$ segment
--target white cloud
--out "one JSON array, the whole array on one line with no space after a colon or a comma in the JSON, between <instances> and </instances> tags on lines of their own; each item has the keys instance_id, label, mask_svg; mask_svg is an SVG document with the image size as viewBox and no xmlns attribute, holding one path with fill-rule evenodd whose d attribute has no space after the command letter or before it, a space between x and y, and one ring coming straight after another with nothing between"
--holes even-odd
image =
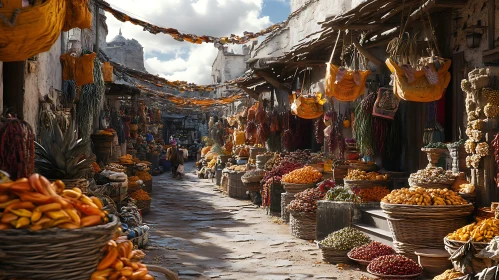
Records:
<instances>
[{"instance_id":1,"label":"white cloud","mask_svg":"<svg viewBox=\"0 0 499 280\"><path fill-rule=\"evenodd\" d=\"M109 0L110 4L123 10L131 15L159 26L175 28L184 33L190 33L198 35L225 36L232 34L242 35L244 31L258 31L270 25L270 18L261 16L263 0L150 0L146 1L128 0ZM118 21L111 15L107 13L107 23L109 27L108 41L112 39L121 27L125 38L133 38L139 41L149 55L153 52L157 52L174 56L173 60L163 61L156 57L147 59L146 64L147 70L154 74L159 74L165 77L203 84L211 82L211 66L218 51L212 44L195 45L185 42L179 42L164 34L154 35L144 31L142 27ZM183 59L177 55L181 48L188 53L187 58ZM229 48L240 49L235 46L229 46Z\"/></svg>"}]
</instances>

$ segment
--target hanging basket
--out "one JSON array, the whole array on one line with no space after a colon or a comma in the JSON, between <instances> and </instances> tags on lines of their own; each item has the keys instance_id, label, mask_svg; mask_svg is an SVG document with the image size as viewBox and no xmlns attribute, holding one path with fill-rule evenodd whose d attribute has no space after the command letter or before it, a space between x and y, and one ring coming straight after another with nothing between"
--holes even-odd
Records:
<instances>
[{"instance_id":1,"label":"hanging basket","mask_svg":"<svg viewBox=\"0 0 499 280\"><path fill-rule=\"evenodd\" d=\"M301 96L297 98L295 97L294 103L295 103L292 107L292 114L304 119L314 119L318 118L323 115L324 111L322 102L321 97L307 97ZM293 109L294 105L297 107Z\"/></svg>"},{"instance_id":2,"label":"hanging basket","mask_svg":"<svg viewBox=\"0 0 499 280\"><path fill-rule=\"evenodd\" d=\"M49 51L61 34L66 16L67 1L53 0L47 0L41 4L22 8L18 8L20 12L11 26L0 20L0 61L8 62L15 61L23 61L40 53ZM0 8L0 13L10 21L18 7L11 7L17 1L10 1L11 5L6 5ZM22 1L18 1L20 6Z\"/></svg>"},{"instance_id":3,"label":"hanging basket","mask_svg":"<svg viewBox=\"0 0 499 280\"><path fill-rule=\"evenodd\" d=\"M13 279L65 279L88 280L96 269L101 259L102 250L112 238L119 226L119 219L113 215L112 221L104 225L69 230L56 228L37 231L21 229L4 230L0 231L0 274L0 278Z\"/></svg>"},{"instance_id":4,"label":"hanging basket","mask_svg":"<svg viewBox=\"0 0 499 280\"><path fill-rule=\"evenodd\" d=\"M358 70L359 79L357 84L355 81L355 71L351 70L347 70L342 79L338 82L336 82L338 71L342 71L339 66L335 65L329 62L326 70L325 87L325 91L327 96L336 98L337 100L345 102L354 101L361 95L364 94L366 81L371 72L368 70Z\"/></svg>"},{"instance_id":5,"label":"hanging basket","mask_svg":"<svg viewBox=\"0 0 499 280\"><path fill-rule=\"evenodd\" d=\"M403 68L399 66L396 62L389 58L386 60L386 64L394 76L393 91L399 98L407 101L422 102L431 102L440 100L445 92L447 87L450 82L451 76L448 70L451 65L451 60L446 59L438 71L438 82L435 84L431 84L426 77L424 70L415 71L414 80L411 84L404 73Z\"/></svg>"},{"instance_id":6,"label":"hanging basket","mask_svg":"<svg viewBox=\"0 0 499 280\"><path fill-rule=\"evenodd\" d=\"M373 116L375 116L388 119L393 120L396 113L398 109L400 101L394 94L392 90L384 88L380 88L377 94L377 98L373 108Z\"/></svg>"}]
</instances>

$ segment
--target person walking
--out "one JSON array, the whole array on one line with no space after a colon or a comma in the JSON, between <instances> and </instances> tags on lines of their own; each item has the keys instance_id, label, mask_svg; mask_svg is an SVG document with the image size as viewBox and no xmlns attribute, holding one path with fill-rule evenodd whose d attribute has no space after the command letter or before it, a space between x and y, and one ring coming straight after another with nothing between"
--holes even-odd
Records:
<instances>
[{"instance_id":1,"label":"person walking","mask_svg":"<svg viewBox=\"0 0 499 280\"><path fill-rule=\"evenodd\" d=\"M171 163L172 170L172 174L173 178L176 178L177 174L177 170L179 163L179 150L177 147L177 142L174 140L173 139L170 143L171 147L167 149L167 158Z\"/></svg>"},{"instance_id":2,"label":"person walking","mask_svg":"<svg viewBox=\"0 0 499 280\"><path fill-rule=\"evenodd\" d=\"M176 174L179 179L182 179L185 172L184 168L184 153L183 149L178 149L177 152L177 167Z\"/></svg>"}]
</instances>

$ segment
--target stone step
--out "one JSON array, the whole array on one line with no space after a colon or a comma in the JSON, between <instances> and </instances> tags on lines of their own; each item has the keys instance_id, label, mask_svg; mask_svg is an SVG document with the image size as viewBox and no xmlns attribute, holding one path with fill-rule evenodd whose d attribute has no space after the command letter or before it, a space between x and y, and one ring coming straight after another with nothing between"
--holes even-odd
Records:
<instances>
[{"instance_id":1,"label":"stone step","mask_svg":"<svg viewBox=\"0 0 499 280\"><path fill-rule=\"evenodd\" d=\"M360 223L374 227L378 228L385 231L390 231L387 220L386 221L387 215L380 209L371 209L369 210L362 210Z\"/></svg>"},{"instance_id":2,"label":"stone step","mask_svg":"<svg viewBox=\"0 0 499 280\"><path fill-rule=\"evenodd\" d=\"M391 232L386 230L380 229L376 227L359 223L355 223L357 224L353 224L353 227L363 232L369 236L373 241L376 241L384 244L389 246L393 246L393 241L392 237Z\"/></svg>"}]
</instances>

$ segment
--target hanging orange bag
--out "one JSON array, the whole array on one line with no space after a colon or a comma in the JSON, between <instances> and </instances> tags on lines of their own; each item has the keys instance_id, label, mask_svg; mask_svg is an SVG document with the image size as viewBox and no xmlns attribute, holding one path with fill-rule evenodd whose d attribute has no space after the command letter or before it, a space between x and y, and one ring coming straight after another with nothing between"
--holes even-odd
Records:
<instances>
[{"instance_id":1,"label":"hanging orange bag","mask_svg":"<svg viewBox=\"0 0 499 280\"><path fill-rule=\"evenodd\" d=\"M294 95L294 102L291 108L292 113L297 116L304 119L315 119L323 115L324 112L323 107L326 99L322 99L321 93L316 96L314 97L307 97L301 96L297 98Z\"/></svg>"},{"instance_id":2,"label":"hanging orange bag","mask_svg":"<svg viewBox=\"0 0 499 280\"><path fill-rule=\"evenodd\" d=\"M96 57L96 53L89 53L91 54L86 54L76 59L75 74L75 80L76 86L82 86L88 84L93 84L94 82L94 61Z\"/></svg>"},{"instance_id":3,"label":"hanging orange bag","mask_svg":"<svg viewBox=\"0 0 499 280\"><path fill-rule=\"evenodd\" d=\"M67 0L66 16L64 24L63 31L68 31L74 28L86 29L90 29L92 25L92 15L89 9L88 4L88 0Z\"/></svg>"},{"instance_id":4,"label":"hanging orange bag","mask_svg":"<svg viewBox=\"0 0 499 280\"><path fill-rule=\"evenodd\" d=\"M43 52L49 51L59 37L63 26L66 13L66 1L56 0L47 0L40 4L19 8L21 1L4 1L0 9L0 14L7 18L7 22L0 20L0 61L8 62L15 61L22 61Z\"/></svg>"},{"instance_id":5,"label":"hanging orange bag","mask_svg":"<svg viewBox=\"0 0 499 280\"><path fill-rule=\"evenodd\" d=\"M68 80L75 80L76 59L71 53L67 53L60 56L60 60L62 65L62 68L63 80L67 81Z\"/></svg>"},{"instance_id":6,"label":"hanging orange bag","mask_svg":"<svg viewBox=\"0 0 499 280\"><path fill-rule=\"evenodd\" d=\"M104 62L102 68L104 82L113 82L113 67L110 62Z\"/></svg>"},{"instance_id":7,"label":"hanging orange bag","mask_svg":"<svg viewBox=\"0 0 499 280\"><path fill-rule=\"evenodd\" d=\"M410 82L405 74L403 69L395 62L390 58L386 60L386 64L394 76L393 91L400 99L417 102L431 102L440 100L445 92L447 87L450 82L451 78L449 71L448 71L451 65L451 60L445 59L443 64L437 72L438 77L438 81L434 84L428 81L424 70L419 70L414 72L414 81Z\"/></svg>"},{"instance_id":8,"label":"hanging orange bag","mask_svg":"<svg viewBox=\"0 0 499 280\"><path fill-rule=\"evenodd\" d=\"M355 100L361 95L365 93L365 86L367 78L371 72L368 70L347 70L346 72L339 82L335 81L339 70L338 66L328 62L327 66L325 82L325 91L327 96L336 98L337 100L346 102ZM358 71L359 79L356 83L355 79L356 71Z\"/></svg>"}]
</instances>

